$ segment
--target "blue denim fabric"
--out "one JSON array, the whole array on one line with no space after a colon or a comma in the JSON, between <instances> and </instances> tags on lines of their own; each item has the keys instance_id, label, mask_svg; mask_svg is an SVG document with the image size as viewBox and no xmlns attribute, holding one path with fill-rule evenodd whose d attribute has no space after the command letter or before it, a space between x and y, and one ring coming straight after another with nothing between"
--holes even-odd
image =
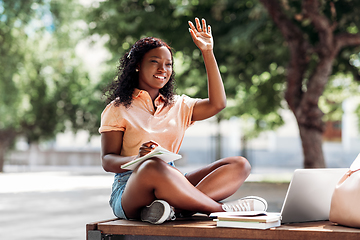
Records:
<instances>
[{"instance_id":1,"label":"blue denim fabric","mask_svg":"<svg viewBox=\"0 0 360 240\"><path fill-rule=\"evenodd\" d=\"M122 195L126 186L126 184L128 180L132 173L132 171L127 171L127 172L115 174L114 181L112 187L112 192L109 203L112 209L115 216L122 219L128 219L126 216L121 203ZM175 167L174 163L169 161L169 165Z\"/></svg>"},{"instance_id":2,"label":"blue denim fabric","mask_svg":"<svg viewBox=\"0 0 360 240\"><path fill-rule=\"evenodd\" d=\"M115 216L122 219L127 219L127 218L122 207L121 200L126 184L132 172L133 171L127 171L129 172L119 173L115 174L114 181L112 187L112 192L109 203L112 209Z\"/></svg>"}]
</instances>

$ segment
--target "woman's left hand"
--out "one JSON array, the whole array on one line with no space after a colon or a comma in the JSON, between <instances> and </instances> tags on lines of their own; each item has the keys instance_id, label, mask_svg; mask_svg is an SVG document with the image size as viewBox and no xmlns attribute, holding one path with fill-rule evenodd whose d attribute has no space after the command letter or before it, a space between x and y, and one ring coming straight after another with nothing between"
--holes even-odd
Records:
<instances>
[{"instance_id":1,"label":"woman's left hand","mask_svg":"<svg viewBox=\"0 0 360 240\"><path fill-rule=\"evenodd\" d=\"M213 50L213 38L211 33L211 29L210 25L206 26L206 22L205 19L202 19L202 27L198 18L195 18L196 27L196 29L194 25L190 20L188 23L190 27L189 30L192 38L197 47L202 51L206 51Z\"/></svg>"}]
</instances>

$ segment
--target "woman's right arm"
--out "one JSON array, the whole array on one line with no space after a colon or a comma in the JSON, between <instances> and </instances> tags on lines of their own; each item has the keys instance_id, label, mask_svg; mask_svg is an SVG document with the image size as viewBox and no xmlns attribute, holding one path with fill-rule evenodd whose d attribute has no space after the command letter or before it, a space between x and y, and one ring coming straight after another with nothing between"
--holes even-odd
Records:
<instances>
[{"instance_id":1,"label":"woman's right arm","mask_svg":"<svg viewBox=\"0 0 360 240\"><path fill-rule=\"evenodd\" d=\"M108 132L101 133L101 156L103 169L107 172L121 173L129 170L120 169L122 168L120 166L130 161L134 160L138 156L131 156L125 157L120 155L123 142L123 138L124 132L122 131L112 131Z\"/></svg>"}]
</instances>

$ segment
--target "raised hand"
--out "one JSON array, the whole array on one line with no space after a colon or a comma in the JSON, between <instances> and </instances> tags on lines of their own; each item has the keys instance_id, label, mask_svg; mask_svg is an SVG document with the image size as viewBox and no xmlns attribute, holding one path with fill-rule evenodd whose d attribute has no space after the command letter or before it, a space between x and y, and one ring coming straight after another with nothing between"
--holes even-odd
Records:
<instances>
[{"instance_id":1,"label":"raised hand","mask_svg":"<svg viewBox=\"0 0 360 240\"><path fill-rule=\"evenodd\" d=\"M190 26L189 30L192 38L197 47L202 51L206 51L214 49L213 48L213 38L211 33L211 29L210 25L206 26L206 22L205 19L202 19L202 24L201 26L200 21L197 17L196 19L195 17L196 29L194 25L191 21L188 21L189 26Z\"/></svg>"}]
</instances>

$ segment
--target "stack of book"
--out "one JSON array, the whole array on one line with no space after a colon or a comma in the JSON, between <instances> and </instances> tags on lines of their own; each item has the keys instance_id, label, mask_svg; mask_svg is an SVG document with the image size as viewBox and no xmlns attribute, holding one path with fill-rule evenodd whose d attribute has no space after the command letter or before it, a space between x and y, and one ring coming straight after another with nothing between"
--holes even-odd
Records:
<instances>
[{"instance_id":1,"label":"stack of book","mask_svg":"<svg viewBox=\"0 0 360 240\"><path fill-rule=\"evenodd\" d=\"M220 212L218 213L212 213L209 217L215 217L214 221L216 222L216 227L228 227L238 228L261 229L266 229L281 226L281 217L280 213L262 212Z\"/></svg>"}]
</instances>

